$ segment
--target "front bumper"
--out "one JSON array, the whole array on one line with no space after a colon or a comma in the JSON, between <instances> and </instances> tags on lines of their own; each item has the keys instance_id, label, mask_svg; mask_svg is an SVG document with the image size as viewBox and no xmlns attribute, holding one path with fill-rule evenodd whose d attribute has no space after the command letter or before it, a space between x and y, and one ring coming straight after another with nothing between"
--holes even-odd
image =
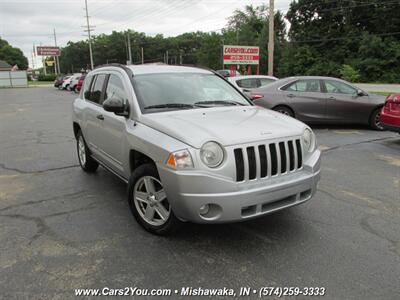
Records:
<instances>
[{"instance_id":1,"label":"front bumper","mask_svg":"<svg viewBox=\"0 0 400 300\"><path fill-rule=\"evenodd\" d=\"M303 168L291 174L287 174L274 177L254 180L246 182L236 182L225 177L218 176L214 174L193 170L178 171L170 169L161 164L157 166L165 190L169 201L176 216L181 220L199 223L217 223L241 221L257 217L303 203L311 198L315 194L320 176L320 151L316 150L304 163ZM210 204L209 214L200 215L200 208L206 204Z\"/></svg>"}]
</instances>

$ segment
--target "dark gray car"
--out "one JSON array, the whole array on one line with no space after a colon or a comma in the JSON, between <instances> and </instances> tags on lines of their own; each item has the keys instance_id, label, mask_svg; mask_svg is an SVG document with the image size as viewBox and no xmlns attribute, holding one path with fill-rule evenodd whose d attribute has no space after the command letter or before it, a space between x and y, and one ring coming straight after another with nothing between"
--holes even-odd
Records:
<instances>
[{"instance_id":1,"label":"dark gray car","mask_svg":"<svg viewBox=\"0 0 400 300\"><path fill-rule=\"evenodd\" d=\"M265 87L252 91L251 97L256 105L275 110L298 119L307 123L356 124L363 124L370 125L373 129L381 130L382 128L379 121L380 117L380 111L385 102L385 97L380 95L369 94L347 82L336 78L315 76L304 76L300 77L291 77L279 80Z\"/></svg>"}]
</instances>

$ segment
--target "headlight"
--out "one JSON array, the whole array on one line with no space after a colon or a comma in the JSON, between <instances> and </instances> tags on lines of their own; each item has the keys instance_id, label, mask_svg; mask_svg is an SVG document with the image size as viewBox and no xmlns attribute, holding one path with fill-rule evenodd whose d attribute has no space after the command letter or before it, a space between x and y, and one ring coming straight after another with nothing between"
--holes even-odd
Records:
<instances>
[{"instance_id":1,"label":"headlight","mask_svg":"<svg viewBox=\"0 0 400 300\"><path fill-rule=\"evenodd\" d=\"M221 164L224 158L224 151L220 145L218 143L214 142L208 142L204 144L200 150L200 157L204 164L211 168L215 168Z\"/></svg>"},{"instance_id":2,"label":"headlight","mask_svg":"<svg viewBox=\"0 0 400 300\"><path fill-rule=\"evenodd\" d=\"M180 151L174 152L170 154L167 161L167 165L175 169L180 169L193 168L193 162L189 151L187 150L182 150Z\"/></svg>"},{"instance_id":3,"label":"headlight","mask_svg":"<svg viewBox=\"0 0 400 300\"><path fill-rule=\"evenodd\" d=\"M303 137L303 142L304 148L306 151L311 152L314 150L315 146L315 136L311 129L307 128L304 130Z\"/></svg>"}]
</instances>

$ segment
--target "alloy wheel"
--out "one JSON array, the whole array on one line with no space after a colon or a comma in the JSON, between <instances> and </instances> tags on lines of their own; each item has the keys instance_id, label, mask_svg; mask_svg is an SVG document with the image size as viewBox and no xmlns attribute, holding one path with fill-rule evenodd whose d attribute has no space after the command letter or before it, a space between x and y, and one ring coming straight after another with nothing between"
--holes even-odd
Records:
<instances>
[{"instance_id":1,"label":"alloy wheel","mask_svg":"<svg viewBox=\"0 0 400 300\"><path fill-rule=\"evenodd\" d=\"M156 226L160 226L167 222L169 218L171 213L171 209L161 182L157 179L151 176L142 176L136 183L133 190L133 197L135 206L141 218L146 222L151 225Z\"/></svg>"},{"instance_id":2,"label":"alloy wheel","mask_svg":"<svg viewBox=\"0 0 400 300\"><path fill-rule=\"evenodd\" d=\"M86 161L86 154L84 141L82 135L80 135L78 141L78 153L79 159L83 167L85 165Z\"/></svg>"},{"instance_id":3,"label":"alloy wheel","mask_svg":"<svg viewBox=\"0 0 400 300\"><path fill-rule=\"evenodd\" d=\"M380 120L380 115L381 115L379 111L375 116L375 120L374 120L376 128L380 129L381 130L383 129L383 125L382 127Z\"/></svg>"}]
</instances>

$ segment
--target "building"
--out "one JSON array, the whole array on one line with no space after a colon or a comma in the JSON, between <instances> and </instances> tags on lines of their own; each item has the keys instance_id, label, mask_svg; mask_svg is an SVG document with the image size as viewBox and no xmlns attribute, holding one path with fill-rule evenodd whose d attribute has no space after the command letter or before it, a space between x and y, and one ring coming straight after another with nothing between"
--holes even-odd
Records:
<instances>
[{"instance_id":1,"label":"building","mask_svg":"<svg viewBox=\"0 0 400 300\"><path fill-rule=\"evenodd\" d=\"M0 60L0 71L10 71L12 70L12 66L6 62L2 60Z\"/></svg>"}]
</instances>

